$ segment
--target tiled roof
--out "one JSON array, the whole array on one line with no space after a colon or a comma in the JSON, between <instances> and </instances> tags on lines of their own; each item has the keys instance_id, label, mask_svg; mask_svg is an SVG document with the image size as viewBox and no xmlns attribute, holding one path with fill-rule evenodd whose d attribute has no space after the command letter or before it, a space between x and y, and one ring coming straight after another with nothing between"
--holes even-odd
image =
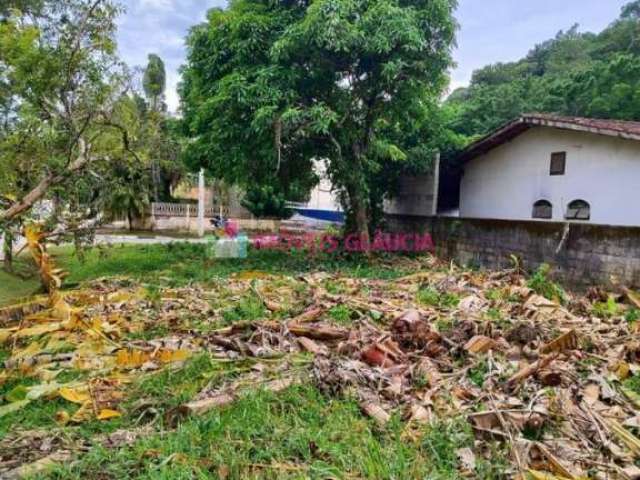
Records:
<instances>
[{"instance_id":1,"label":"tiled roof","mask_svg":"<svg viewBox=\"0 0 640 480\"><path fill-rule=\"evenodd\" d=\"M542 126L561 129L579 131L640 141L640 122L574 117L567 117L534 113L524 115L513 121L499 128L490 134L475 142L465 149L459 157L459 162L464 163L514 138L525 131L536 126Z\"/></svg>"}]
</instances>

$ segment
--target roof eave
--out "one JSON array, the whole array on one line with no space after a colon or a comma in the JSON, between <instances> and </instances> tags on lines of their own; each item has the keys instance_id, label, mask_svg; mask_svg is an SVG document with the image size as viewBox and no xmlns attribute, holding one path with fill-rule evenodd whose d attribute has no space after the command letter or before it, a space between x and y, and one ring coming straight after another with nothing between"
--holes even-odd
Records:
<instances>
[{"instance_id":1,"label":"roof eave","mask_svg":"<svg viewBox=\"0 0 640 480\"><path fill-rule=\"evenodd\" d=\"M532 127L537 126L541 126L574 131L590 133L635 141L640 141L640 135L628 132L622 132L617 130L593 127L571 123L563 121L529 115L525 115L510 122L497 130L473 143L469 146L459 155L456 163L462 165L479 156L483 155L497 147L511 140Z\"/></svg>"}]
</instances>

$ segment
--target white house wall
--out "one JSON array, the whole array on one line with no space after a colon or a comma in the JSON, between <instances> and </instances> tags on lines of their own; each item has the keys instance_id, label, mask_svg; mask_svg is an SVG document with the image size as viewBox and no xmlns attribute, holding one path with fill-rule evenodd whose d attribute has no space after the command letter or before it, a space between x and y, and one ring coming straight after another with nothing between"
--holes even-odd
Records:
<instances>
[{"instance_id":1,"label":"white house wall","mask_svg":"<svg viewBox=\"0 0 640 480\"><path fill-rule=\"evenodd\" d=\"M384 202L384 212L388 214L418 216L434 216L437 212L440 161L438 155L435 160L433 171L427 174L411 176L406 175L401 177L399 183L399 191L395 197Z\"/></svg>"},{"instance_id":2,"label":"white house wall","mask_svg":"<svg viewBox=\"0 0 640 480\"><path fill-rule=\"evenodd\" d=\"M578 199L587 201L591 207L591 223L630 226L640 226L640 142L581 132L543 127L535 127L521 134L511 141L496 148L466 164L461 182L460 211L462 217L523 220L532 220L533 203L542 199L550 201L553 207L553 221L563 221L568 203ZM564 175L550 176L550 157L553 152L566 152L566 167Z\"/></svg>"},{"instance_id":3,"label":"white house wall","mask_svg":"<svg viewBox=\"0 0 640 480\"><path fill-rule=\"evenodd\" d=\"M342 209L337 198L336 193L332 191L332 183L325 177L321 177L320 183L314 188L310 194L310 198L304 207L311 209L318 210L337 211L341 211Z\"/></svg>"}]
</instances>

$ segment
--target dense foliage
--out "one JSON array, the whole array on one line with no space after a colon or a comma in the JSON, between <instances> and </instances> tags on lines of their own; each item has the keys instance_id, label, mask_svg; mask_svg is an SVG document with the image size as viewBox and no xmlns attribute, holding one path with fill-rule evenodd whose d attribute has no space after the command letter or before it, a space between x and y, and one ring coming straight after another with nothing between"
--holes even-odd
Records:
<instances>
[{"instance_id":1,"label":"dense foliage","mask_svg":"<svg viewBox=\"0 0 640 480\"><path fill-rule=\"evenodd\" d=\"M287 207L287 198L281 193L276 191L274 187L270 185L266 185L258 186L248 189L242 201L242 205L254 215L258 217L287 218L291 217L293 213L291 209Z\"/></svg>"},{"instance_id":2,"label":"dense foliage","mask_svg":"<svg viewBox=\"0 0 640 480\"><path fill-rule=\"evenodd\" d=\"M474 72L470 86L453 92L444 106L453 131L470 139L486 133L525 112L544 112L566 115L631 120L640 120L640 0L636 0L623 7L620 17L599 34L579 32L577 24L565 32L559 32L555 38L535 46L526 57L516 62L492 64Z\"/></svg>"},{"instance_id":3,"label":"dense foliage","mask_svg":"<svg viewBox=\"0 0 640 480\"><path fill-rule=\"evenodd\" d=\"M132 73L118 58L115 45L116 17L123 9L113 0L12 0L0 6L0 233L5 233L5 250L10 251L11 239L25 220L31 220L33 206L40 205L38 216L47 223L48 228L77 235L80 230L89 231L98 222L113 215L138 216L149 201L154 184L151 165L158 163L162 167L169 162L177 163L179 145L173 134L176 129L164 115L154 116L143 98L134 91ZM150 88L150 102L155 106L162 97L162 73L156 68ZM163 172L173 173L176 169L164 168ZM162 65L157 58L153 66Z\"/></svg>"},{"instance_id":4,"label":"dense foliage","mask_svg":"<svg viewBox=\"0 0 640 480\"><path fill-rule=\"evenodd\" d=\"M426 168L434 156L433 140L441 130L437 103L445 85L455 27L452 15L455 0L332 0L300 1L234 0L226 10L210 10L207 23L193 28L188 40L189 51L181 88L186 128L192 139L188 152L192 164L206 166L213 175L242 186L271 185L290 200L299 200L317 181L313 168L314 157L328 159L328 175L341 197L351 228L364 234L380 209L384 197L392 190L398 173L412 167Z\"/></svg>"}]
</instances>

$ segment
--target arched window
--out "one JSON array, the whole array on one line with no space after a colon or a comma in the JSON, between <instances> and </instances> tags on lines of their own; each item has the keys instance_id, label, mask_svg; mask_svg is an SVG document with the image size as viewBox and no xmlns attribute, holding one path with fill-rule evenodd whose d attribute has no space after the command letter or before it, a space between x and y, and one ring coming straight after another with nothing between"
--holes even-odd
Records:
<instances>
[{"instance_id":1,"label":"arched window","mask_svg":"<svg viewBox=\"0 0 640 480\"><path fill-rule=\"evenodd\" d=\"M589 203L583 200L575 200L569 203L565 217L568 220L590 220L590 207Z\"/></svg>"},{"instance_id":2,"label":"arched window","mask_svg":"<svg viewBox=\"0 0 640 480\"><path fill-rule=\"evenodd\" d=\"M533 206L533 210L532 217L538 219L552 219L552 205L549 201L545 200L540 200L535 202Z\"/></svg>"}]
</instances>

